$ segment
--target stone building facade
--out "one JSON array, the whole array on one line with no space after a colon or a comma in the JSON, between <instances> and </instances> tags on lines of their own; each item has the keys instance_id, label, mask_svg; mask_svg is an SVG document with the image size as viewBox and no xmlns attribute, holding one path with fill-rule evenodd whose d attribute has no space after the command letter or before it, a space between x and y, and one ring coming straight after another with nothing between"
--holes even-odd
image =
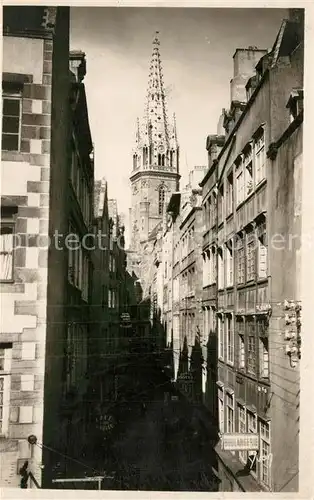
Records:
<instances>
[{"instance_id":1,"label":"stone building facade","mask_svg":"<svg viewBox=\"0 0 314 500\"><path fill-rule=\"evenodd\" d=\"M27 461L29 470L38 483L42 482L42 464L45 460L42 448L28 443L28 436L35 435L39 443L53 442L44 421L47 410L44 406L45 391L49 392L52 433L57 431L62 382L64 323L66 288L67 265L65 252L48 251L48 237L53 237L55 229L64 235L67 231L67 201L68 183L69 63L69 8L21 7L5 7L3 21L3 106L1 192L1 308L6 313L1 315L1 382L3 401L1 427L1 486L20 486L19 468Z\"/></svg>"},{"instance_id":2,"label":"stone building facade","mask_svg":"<svg viewBox=\"0 0 314 500\"><path fill-rule=\"evenodd\" d=\"M52 487L51 479L56 473L56 464L64 472L70 473L72 461L60 459L61 454L74 458L82 456L86 443L83 438L88 425L88 364L91 311L92 259L87 239L92 219L94 180L93 146L89 126L85 89L83 81L86 71L85 54L79 51L69 53L69 8L19 7L6 7L4 11L3 120L2 139L1 262L1 303L7 314L2 316L1 333L5 411L1 444L3 451L1 480L4 486L18 486L20 482L19 468L26 462L31 476L29 486ZM39 446L27 442L31 434Z\"/></svg>"},{"instance_id":3,"label":"stone building facade","mask_svg":"<svg viewBox=\"0 0 314 500\"><path fill-rule=\"evenodd\" d=\"M203 290L217 288L215 307L213 294L202 303L208 315L206 300L210 301L209 308L216 312L216 316L205 320L217 335L212 365L217 361L217 374L213 370L210 382L213 394L217 394L217 417L221 434L245 432L258 434L258 445L255 450L230 452L217 445L222 491L298 491L299 370L300 342L300 296L298 270L300 265L300 251L295 242L292 249L279 247L273 239L279 234L285 241L289 234L301 235L300 222L300 181L302 159L303 40L299 22L292 11L290 19L284 20L272 50L264 54L251 71L255 73L246 82L247 100L238 116L226 112L224 121L225 137L209 137L207 145L220 142L220 151L217 158L210 163L208 173L202 183L204 212L213 225L203 237L212 245L212 253L206 252L208 261L207 281L212 281ZM249 65L250 51L236 51L235 57L241 56L241 64Z\"/></svg>"}]
</instances>

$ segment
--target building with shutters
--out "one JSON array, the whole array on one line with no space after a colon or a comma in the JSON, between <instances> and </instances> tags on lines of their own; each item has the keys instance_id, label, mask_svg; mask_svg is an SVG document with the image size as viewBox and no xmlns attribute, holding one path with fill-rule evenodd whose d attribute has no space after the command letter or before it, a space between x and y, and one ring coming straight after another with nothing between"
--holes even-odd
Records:
<instances>
[{"instance_id":1,"label":"building with shutters","mask_svg":"<svg viewBox=\"0 0 314 500\"><path fill-rule=\"evenodd\" d=\"M208 382L217 399L211 406L221 435L232 433L253 433L258 435L258 447L254 450L226 451L219 442L216 449L219 460L220 491L298 491L298 464L300 332L300 291L299 287L300 253L300 179L302 168L303 72L303 29L302 12L291 9L289 18L283 21L272 49L268 51L255 48L237 49L234 55L234 76L231 82L231 105L229 111L224 110L217 135L208 137L209 168L201 184L203 188L203 209L206 225L203 241L204 260L203 295L204 322L208 336L216 336L209 363ZM297 243L287 245L290 234L295 234Z\"/></svg>"}]
</instances>

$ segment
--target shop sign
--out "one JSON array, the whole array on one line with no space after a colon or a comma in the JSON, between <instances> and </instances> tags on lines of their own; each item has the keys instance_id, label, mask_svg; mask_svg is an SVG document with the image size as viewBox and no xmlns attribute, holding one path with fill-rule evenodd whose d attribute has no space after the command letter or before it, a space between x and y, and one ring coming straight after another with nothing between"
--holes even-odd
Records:
<instances>
[{"instance_id":1,"label":"shop sign","mask_svg":"<svg viewBox=\"0 0 314 500\"><path fill-rule=\"evenodd\" d=\"M251 433L238 433L234 434L230 433L231 434L223 434L221 438L221 446L222 450L236 451L255 450L259 450L259 435Z\"/></svg>"}]
</instances>

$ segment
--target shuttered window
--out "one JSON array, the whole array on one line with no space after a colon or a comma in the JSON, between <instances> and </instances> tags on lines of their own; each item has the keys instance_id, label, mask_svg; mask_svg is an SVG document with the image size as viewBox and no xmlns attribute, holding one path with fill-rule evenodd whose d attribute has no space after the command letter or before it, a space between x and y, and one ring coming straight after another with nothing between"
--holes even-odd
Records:
<instances>
[{"instance_id":1,"label":"shuttered window","mask_svg":"<svg viewBox=\"0 0 314 500\"><path fill-rule=\"evenodd\" d=\"M266 236L266 232L265 232L258 237L258 277L261 278L266 278L268 273L267 266L267 249Z\"/></svg>"}]
</instances>

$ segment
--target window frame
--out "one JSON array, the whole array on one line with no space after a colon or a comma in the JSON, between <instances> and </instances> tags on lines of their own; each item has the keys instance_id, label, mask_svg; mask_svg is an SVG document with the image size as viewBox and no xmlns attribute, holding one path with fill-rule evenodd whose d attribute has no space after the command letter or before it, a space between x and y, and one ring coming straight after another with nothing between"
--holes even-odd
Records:
<instances>
[{"instance_id":1,"label":"window frame","mask_svg":"<svg viewBox=\"0 0 314 500\"><path fill-rule=\"evenodd\" d=\"M238 161L235 165L235 175L236 197L236 206L238 207L245 199L245 172L242 154Z\"/></svg>"},{"instance_id":2,"label":"window frame","mask_svg":"<svg viewBox=\"0 0 314 500\"><path fill-rule=\"evenodd\" d=\"M246 272L245 251L244 238L245 237L241 236L237 238L236 253L236 264L237 276L236 278L238 286L239 285L245 284Z\"/></svg>"},{"instance_id":3,"label":"window frame","mask_svg":"<svg viewBox=\"0 0 314 500\"><path fill-rule=\"evenodd\" d=\"M22 92L20 91L11 92L8 90L3 89L2 96L2 128L1 147L2 151L10 152L13 153L17 153L21 151L21 140L22 118L22 111L23 101ZM4 116L13 117L17 117L14 115L4 115L4 103L5 99L15 100L19 100L19 105L18 126L19 124L18 130L18 134L5 132L3 130L3 122ZM18 135L18 145L17 149L3 149L3 135L14 135L14 136Z\"/></svg>"},{"instance_id":4,"label":"window frame","mask_svg":"<svg viewBox=\"0 0 314 500\"><path fill-rule=\"evenodd\" d=\"M259 437L260 445L259 450L260 448L259 459L260 459L259 466L259 479L266 487L270 487L271 483L271 465L269 465L269 461L265 466L265 460L263 460L263 456L269 456L271 453L271 427L270 422L259 419ZM268 453L264 454L263 451L263 442L268 446ZM266 467L267 469L268 480L266 482L264 479L264 472ZM266 433L262 432L262 426L268 429L268 438Z\"/></svg>"},{"instance_id":5,"label":"window frame","mask_svg":"<svg viewBox=\"0 0 314 500\"><path fill-rule=\"evenodd\" d=\"M8 252L11 257L11 267L10 278L5 279L0 277L0 283L14 283L14 278L15 256L15 251L16 247L15 243L16 233L16 222L14 218L2 216L0 222L1 230L2 232L2 228L6 227L12 229L12 233L8 233L13 235L12 236L12 249L10 253ZM1 235L2 237L2 233L1 231ZM0 246L0 250L1 252L1 248Z\"/></svg>"},{"instance_id":6,"label":"window frame","mask_svg":"<svg viewBox=\"0 0 314 500\"><path fill-rule=\"evenodd\" d=\"M247 341L246 358L246 366L247 372L256 378L258 366L257 363L258 348L256 336L256 327L254 319L246 319L246 337ZM253 344L250 342L253 338ZM253 350L251 349L252 345L254 348Z\"/></svg>"},{"instance_id":7,"label":"window frame","mask_svg":"<svg viewBox=\"0 0 314 500\"><path fill-rule=\"evenodd\" d=\"M3 365L3 369L0 369L0 380L3 380L3 387L0 389L3 395L2 398L2 414L0 418L0 436L7 437L9 426L10 399L11 381L12 359L12 344L0 343L0 350L4 350L3 356L0 357L4 361Z\"/></svg>"},{"instance_id":8,"label":"window frame","mask_svg":"<svg viewBox=\"0 0 314 500\"><path fill-rule=\"evenodd\" d=\"M257 187L266 177L266 145L265 130L263 125L255 135L254 142L254 157L255 183ZM260 161L262 157L263 162Z\"/></svg>"},{"instance_id":9,"label":"window frame","mask_svg":"<svg viewBox=\"0 0 314 500\"><path fill-rule=\"evenodd\" d=\"M224 389L220 387L218 389L218 408L219 430L221 434L223 434L225 430L225 414L224 395Z\"/></svg>"},{"instance_id":10,"label":"window frame","mask_svg":"<svg viewBox=\"0 0 314 500\"><path fill-rule=\"evenodd\" d=\"M230 394L229 392L226 392L225 402L226 410L226 432L229 433L234 433L235 431L235 401L234 394ZM229 423L231 422L231 425L232 429L230 429ZM230 403L230 399L231 401L233 403ZM233 418L228 418L231 416Z\"/></svg>"},{"instance_id":11,"label":"window frame","mask_svg":"<svg viewBox=\"0 0 314 500\"><path fill-rule=\"evenodd\" d=\"M256 278L256 239L254 231L252 231L246 234L246 260L245 264L246 270L245 268L246 276L246 282L254 281Z\"/></svg>"},{"instance_id":12,"label":"window frame","mask_svg":"<svg viewBox=\"0 0 314 500\"><path fill-rule=\"evenodd\" d=\"M218 314L217 316L218 330L218 357L220 360L224 360L224 319L222 314Z\"/></svg>"},{"instance_id":13,"label":"window frame","mask_svg":"<svg viewBox=\"0 0 314 500\"><path fill-rule=\"evenodd\" d=\"M238 415L238 432L241 433L246 433L247 429L247 415L245 406L239 403L237 403ZM245 464L247 463L247 451L243 450L239 452L239 458L242 463ZM241 411L242 411L244 415L244 420L241 416Z\"/></svg>"},{"instance_id":14,"label":"window frame","mask_svg":"<svg viewBox=\"0 0 314 500\"><path fill-rule=\"evenodd\" d=\"M234 365L235 356L234 349L234 319L232 314L226 314L225 319L226 338L227 344L227 363L233 365Z\"/></svg>"}]
</instances>

